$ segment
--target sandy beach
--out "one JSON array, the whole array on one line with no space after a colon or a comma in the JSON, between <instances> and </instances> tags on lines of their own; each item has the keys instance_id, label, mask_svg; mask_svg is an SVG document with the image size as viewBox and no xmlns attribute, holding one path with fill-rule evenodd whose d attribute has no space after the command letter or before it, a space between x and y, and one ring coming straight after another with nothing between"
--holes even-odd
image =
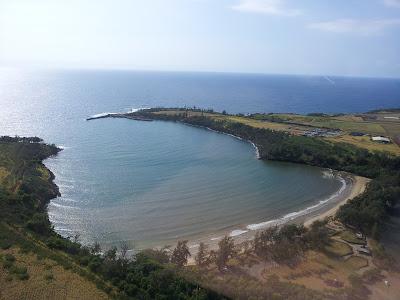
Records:
<instances>
[{"instance_id":1,"label":"sandy beach","mask_svg":"<svg viewBox=\"0 0 400 300\"><path fill-rule=\"evenodd\" d=\"M324 205L313 211L304 215L301 215L277 225L288 223L304 224L306 226L310 226L315 221L324 219L328 217L334 216L338 209L348 201L361 194L365 191L367 185L370 179L363 177L350 174L345 174L347 185L343 192L339 194ZM189 245L192 256L189 260L189 264L194 264L194 256L196 255L199 243L203 242L207 245L209 250L216 250L218 247L218 242L223 236L223 234L218 234L218 237L210 238L210 236L204 237L200 239L190 241ZM230 232L239 232L243 229L243 233L233 236L236 245L249 240L252 240L257 232L266 228L275 224L273 224L254 230L250 230L247 228L238 229ZM229 235L229 231L225 234Z\"/></svg>"},{"instance_id":2,"label":"sandy beach","mask_svg":"<svg viewBox=\"0 0 400 300\"><path fill-rule=\"evenodd\" d=\"M365 191L367 185L370 180L370 179L364 177L358 176L352 176L352 186L350 192L350 194L340 201L333 207L315 216L310 217L305 220L304 224L305 226L309 226L314 222L318 220L322 220L328 217L333 216L335 215L339 208L343 205L348 201L361 194Z\"/></svg>"}]
</instances>

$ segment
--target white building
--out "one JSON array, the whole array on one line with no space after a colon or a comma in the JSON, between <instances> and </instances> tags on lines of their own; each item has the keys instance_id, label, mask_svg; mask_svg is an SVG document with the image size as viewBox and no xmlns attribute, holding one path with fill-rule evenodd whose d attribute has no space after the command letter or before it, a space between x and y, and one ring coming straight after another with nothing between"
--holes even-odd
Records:
<instances>
[{"instance_id":1,"label":"white building","mask_svg":"<svg viewBox=\"0 0 400 300\"><path fill-rule=\"evenodd\" d=\"M389 138L384 137L380 136L373 136L372 139L373 141L378 142L385 143L389 143L391 142Z\"/></svg>"}]
</instances>

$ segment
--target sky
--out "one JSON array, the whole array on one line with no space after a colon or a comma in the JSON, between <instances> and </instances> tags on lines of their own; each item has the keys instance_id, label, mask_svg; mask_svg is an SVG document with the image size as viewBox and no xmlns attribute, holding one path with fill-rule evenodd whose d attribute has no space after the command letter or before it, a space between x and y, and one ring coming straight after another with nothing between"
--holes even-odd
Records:
<instances>
[{"instance_id":1,"label":"sky","mask_svg":"<svg viewBox=\"0 0 400 300\"><path fill-rule=\"evenodd\" d=\"M154 0L0 0L0 66L67 68L134 69L143 70L233 72L283 74L334 75L380 77L400 77L400 0Z\"/></svg>"}]
</instances>

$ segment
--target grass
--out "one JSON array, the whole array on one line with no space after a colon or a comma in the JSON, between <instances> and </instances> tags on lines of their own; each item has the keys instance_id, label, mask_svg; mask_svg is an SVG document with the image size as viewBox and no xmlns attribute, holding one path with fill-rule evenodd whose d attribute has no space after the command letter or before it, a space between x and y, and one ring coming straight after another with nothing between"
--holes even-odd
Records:
<instances>
[{"instance_id":1,"label":"grass","mask_svg":"<svg viewBox=\"0 0 400 300\"><path fill-rule=\"evenodd\" d=\"M383 144L371 141L370 137L366 136L357 137L355 136L351 136L347 134L339 136L326 138L325 139L332 142L342 142L347 143L366 149L370 151L379 151L388 152L395 155L400 155L400 147L393 143L389 144Z\"/></svg>"},{"instance_id":2,"label":"grass","mask_svg":"<svg viewBox=\"0 0 400 300\"><path fill-rule=\"evenodd\" d=\"M0 268L0 283L1 299L90 299L108 299L107 295L98 289L95 284L80 276L73 271L65 269L54 261L47 258L38 260L36 255L32 253L22 253L18 247L14 247L7 250L0 250L0 254L4 260L7 256L8 262L12 256L13 266L9 269ZM48 264L53 266L51 271L47 270Z\"/></svg>"},{"instance_id":3,"label":"grass","mask_svg":"<svg viewBox=\"0 0 400 300\"><path fill-rule=\"evenodd\" d=\"M4 181L3 180L9 175L9 173L6 168L2 167L0 167L0 183Z\"/></svg>"},{"instance_id":4,"label":"grass","mask_svg":"<svg viewBox=\"0 0 400 300\"><path fill-rule=\"evenodd\" d=\"M364 267L368 266L368 260L362 257L358 256L352 256L345 260L345 263L346 267L352 270L358 270Z\"/></svg>"},{"instance_id":5,"label":"grass","mask_svg":"<svg viewBox=\"0 0 400 300\"><path fill-rule=\"evenodd\" d=\"M367 133L381 134L385 134L384 128L378 123L365 121L361 118L356 116L350 115L334 117L328 116L305 116L301 115L281 114L276 114L272 115L289 122L293 122L315 127L320 127L336 129L340 129L344 131L357 131Z\"/></svg>"},{"instance_id":6,"label":"grass","mask_svg":"<svg viewBox=\"0 0 400 300\"><path fill-rule=\"evenodd\" d=\"M365 240L357 237L354 233L348 230L343 230L339 235L342 240L343 238L343 240L353 244L366 244Z\"/></svg>"},{"instance_id":7,"label":"grass","mask_svg":"<svg viewBox=\"0 0 400 300\"><path fill-rule=\"evenodd\" d=\"M352 254L353 252L351 247L345 243L334 240L333 240L330 245L325 248L328 253L333 255L336 256L344 256Z\"/></svg>"}]
</instances>

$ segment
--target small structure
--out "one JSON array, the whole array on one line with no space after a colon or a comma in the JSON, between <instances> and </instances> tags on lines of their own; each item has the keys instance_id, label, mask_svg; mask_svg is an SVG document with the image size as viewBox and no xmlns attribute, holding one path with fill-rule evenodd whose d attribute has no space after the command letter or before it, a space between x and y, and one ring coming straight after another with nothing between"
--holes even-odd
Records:
<instances>
[{"instance_id":1,"label":"small structure","mask_svg":"<svg viewBox=\"0 0 400 300\"><path fill-rule=\"evenodd\" d=\"M358 132L350 132L350 135L353 136L364 136L365 134L366 133Z\"/></svg>"},{"instance_id":2,"label":"small structure","mask_svg":"<svg viewBox=\"0 0 400 300\"><path fill-rule=\"evenodd\" d=\"M380 136L374 136L371 138L372 140L373 141L387 144L391 142L389 138Z\"/></svg>"},{"instance_id":3,"label":"small structure","mask_svg":"<svg viewBox=\"0 0 400 300\"><path fill-rule=\"evenodd\" d=\"M355 245L355 248L359 254L368 255L366 256L371 256L372 254L370 249L366 246L360 245L362 246L358 245Z\"/></svg>"}]
</instances>

